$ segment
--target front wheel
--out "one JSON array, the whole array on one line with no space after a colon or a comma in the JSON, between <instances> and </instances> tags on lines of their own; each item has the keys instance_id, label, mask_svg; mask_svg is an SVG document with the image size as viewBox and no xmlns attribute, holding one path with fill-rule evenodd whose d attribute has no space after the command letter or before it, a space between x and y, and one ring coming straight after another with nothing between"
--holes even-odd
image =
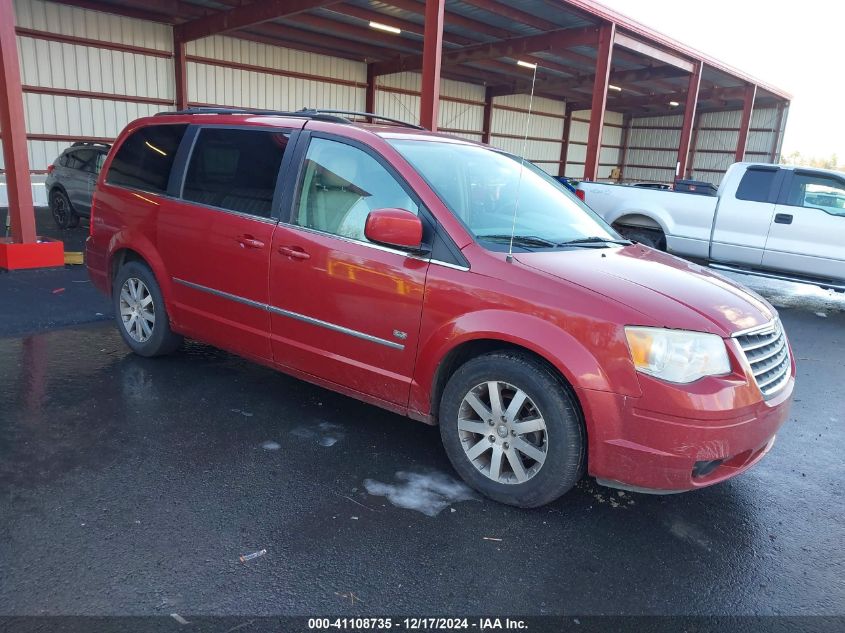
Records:
<instances>
[{"instance_id":1,"label":"front wheel","mask_svg":"<svg viewBox=\"0 0 845 633\"><path fill-rule=\"evenodd\" d=\"M481 493L499 502L521 507L536 507L551 502L569 490L583 475L585 460L585 433L576 404L566 388L550 368L526 354L502 351L482 355L461 366L449 380L442 396L439 413L441 437L451 463L466 482Z\"/></svg>"},{"instance_id":2,"label":"front wheel","mask_svg":"<svg viewBox=\"0 0 845 633\"><path fill-rule=\"evenodd\" d=\"M113 284L113 300L115 316L120 333L127 345L137 354L148 357L164 355L175 351L180 345L183 338L171 331L162 293L151 270L143 262L131 261L120 267Z\"/></svg>"}]
</instances>

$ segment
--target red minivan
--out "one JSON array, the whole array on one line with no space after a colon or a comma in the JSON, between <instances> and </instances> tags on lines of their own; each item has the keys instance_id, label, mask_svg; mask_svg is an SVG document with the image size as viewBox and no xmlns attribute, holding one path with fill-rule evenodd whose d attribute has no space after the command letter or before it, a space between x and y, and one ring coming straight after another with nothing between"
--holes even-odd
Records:
<instances>
[{"instance_id":1,"label":"red minivan","mask_svg":"<svg viewBox=\"0 0 845 633\"><path fill-rule=\"evenodd\" d=\"M119 331L132 351L150 357L175 351L184 336L200 340L330 389L439 427L444 447L457 472L474 488L500 502L526 507L548 503L567 491L587 472L604 485L641 492L672 493L712 485L750 468L769 450L789 411L795 376L794 358L775 309L758 295L703 267L625 240L559 183L528 162L496 149L402 124L357 124L333 112L280 113L227 109L195 109L141 119L131 123L114 144L97 183L86 255L92 282L112 297Z\"/></svg>"}]
</instances>

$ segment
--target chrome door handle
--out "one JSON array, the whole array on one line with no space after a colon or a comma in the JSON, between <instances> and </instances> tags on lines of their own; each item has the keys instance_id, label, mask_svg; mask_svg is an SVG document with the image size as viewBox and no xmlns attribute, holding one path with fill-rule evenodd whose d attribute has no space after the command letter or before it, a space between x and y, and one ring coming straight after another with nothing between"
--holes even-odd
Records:
<instances>
[{"instance_id":1,"label":"chrome door handle","mask_svg":"<svg viewBox=\"0 0 845 633\"><path fill-rule=\"evenodd\" d=\"M245 234L247 235L241 235L235 238L241 247L242 248L246 248L259 249L264 248L265 244L261 241L255 238L251 235Z\"/></svg>"},{"instance_id":2,"label":"chrome door handle","mask_svg":"<svg viewBox=\"0 0 845 633\"><path fill-rule=\"evenodd\" d=\"M283 255L293 258L293 259L306 260L310 258L310 254L297 247L281 246L278 248L278 252Z\"/></svg>"}]
</instances>

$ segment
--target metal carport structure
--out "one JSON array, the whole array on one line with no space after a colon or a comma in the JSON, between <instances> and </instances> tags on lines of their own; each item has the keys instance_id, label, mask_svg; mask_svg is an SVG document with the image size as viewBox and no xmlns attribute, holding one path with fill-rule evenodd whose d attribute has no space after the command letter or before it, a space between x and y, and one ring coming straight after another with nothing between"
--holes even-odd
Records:
<instances>
[{"instance_id":1,"label":"metal carport structure","mask_svg":"<svg viewBox=\"0 0 845 633\"><path fill-rule=\"evenodd\" d=\"M589 0L273 0L246 3L238 0L67 0L59 6L40 0L0 0L0 125L14 245L36 244L29 174L43 171L51 154L74 139L109 141L129 119L158 110L200 105L243 106L291 109L298 107L340 107L417 120L423 125L514 150L522 147L534 64L537 68L534 114L528 134L529 157L552 173L593 180L614 175L645 180L670 180L677 175L715 179L732 160L777 161L790 95ZM76 126L74 118L89 119L94 123ZM59 65L64 71L45 70L45 65ZM43 129L34 129L35 110Z\"/></svg>"}]
</instances>

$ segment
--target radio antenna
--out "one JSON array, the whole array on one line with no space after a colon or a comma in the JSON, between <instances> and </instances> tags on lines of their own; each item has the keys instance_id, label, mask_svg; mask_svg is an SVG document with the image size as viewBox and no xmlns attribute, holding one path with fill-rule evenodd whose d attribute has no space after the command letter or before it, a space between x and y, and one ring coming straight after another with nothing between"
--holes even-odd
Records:
<instances>
[{"instance_id":1,"label":"radio antenna","mask_svg":"<svg viewBox=\"0 0 845 633\"><path fill-rule=\"evenodd\" d=\"M520 170L517 187L509 246L506 262L513 262L513 243L514 239L517 215L519 207L522 177L526 160L527 145L533 102L534 92L537 74L537 64L534 64L532 80L527 117L520 164ZM519 61L520 66L528 63Z\"/></svg>"}]
</instances>

